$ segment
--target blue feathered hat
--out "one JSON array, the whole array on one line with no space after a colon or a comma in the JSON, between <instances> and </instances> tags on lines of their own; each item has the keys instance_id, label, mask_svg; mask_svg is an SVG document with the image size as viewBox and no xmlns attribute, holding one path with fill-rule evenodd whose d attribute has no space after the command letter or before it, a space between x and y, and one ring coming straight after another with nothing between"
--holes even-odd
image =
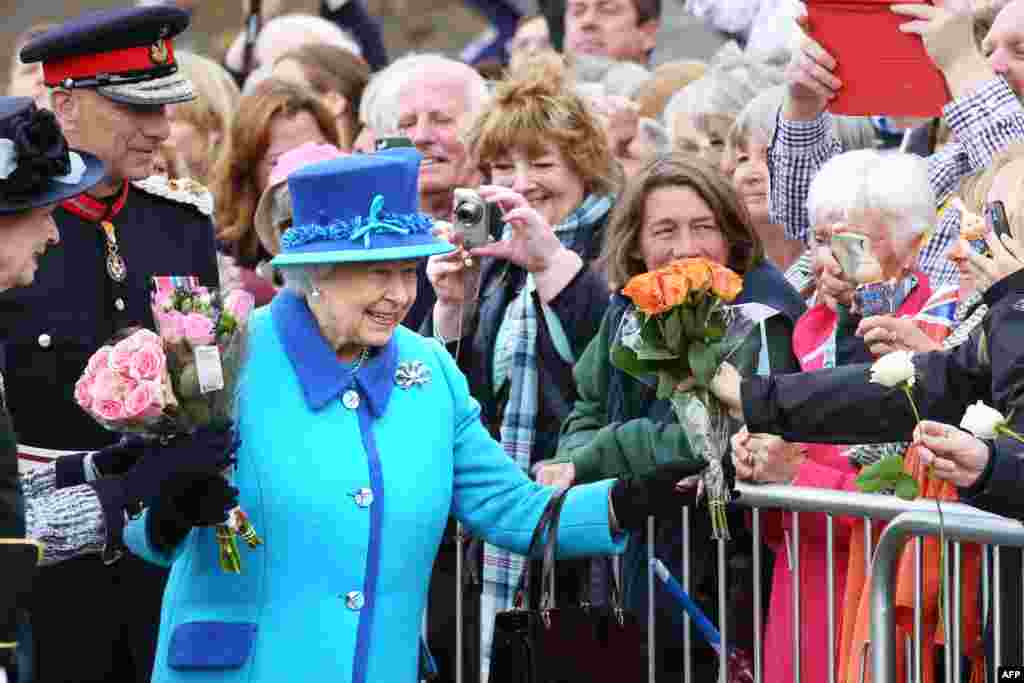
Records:
<instances>
[{"instance_id":1,"label":"blue feathered hat","mask_svg":"<svg viewBox=\"0 0 1024 683\"><path fill-rule=\"evenodd\" d=\"M281 253L271 261L274 266L401 260L417 258L454 251L453 245L432 235L433 219L419 212L418 177L421 155L411 148L399 148L368 155L351 155L302 167L287 178L292 201L293 225L281 237Z\"/></svg>"}]
</instances>

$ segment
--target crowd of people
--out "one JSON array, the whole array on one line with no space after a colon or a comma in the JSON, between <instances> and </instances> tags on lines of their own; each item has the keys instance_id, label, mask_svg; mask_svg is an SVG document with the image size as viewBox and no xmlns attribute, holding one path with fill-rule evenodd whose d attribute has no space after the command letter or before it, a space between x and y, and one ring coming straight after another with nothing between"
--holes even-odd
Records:
<instances>
[{"instance_id":1,"label":"crowd of people","mask_svg":"<svg viewBox=\"0 0 1024 683\"><path fill-rule=\"evenodd\" d=\"M494 29L457 58L428 52L388 58L378 23L361 0L322 0L319 16L289 12L285 2L265 2L258 35L242 32L222 56L185 50L193 0L161 0L27 28L17 41L6 97L0 99L0 248L0 540L0 560L33 580L0 602L0 681L299 680L402 680L491 678L495 616L516 606L530 536L555 490L568 489L559 535L558 600L602 603L614 578L596 556L620 553L624 605L642 619L653 601L657 680L677 679L689 659L699 681L716 675L717 653L699 639L684 653L682 611L666 591L648 595L648 545L680 577L684 533L690 534L689 591L713 622L720 617L714 528L699 506L684 531L680 508L699 503L693 480L707 465L702 438L682 423L657 382L626 373L613 357L636 317L626 282L682 258L704 258L743 279L736 305L755 305L762 315L710 384L733 418L726 479L857 492L860 471L895 455L922 495L1019 519L1020 443L1007 436L984 441L957 427L968 403L992 404L1020 434L1017 322L1024 314L1024 0L961 0L885 8L944 83L948 99L932 119L886 110L858 116L833 114L845 59L872 68L871 55L830 54L802 5L768 0L688 0L685 9L724 45L715 52L652 65L663 29L664 0L474 0ZM858 519L804 515L796 547L789 515L765 512L756 538L742 510L729 508L725 604L732 615L752 613L755 585L763 586L764 633L753 633L752 620L730 619L730 639L741 651L764 639L764 681L860 681L869 639L869 538ZM194 275L206 287L249 292L256 304L234 422L167 441L104 431L74 401L76 382L94 352L124 327L155 327L148 292L153 275ZM1003 664L1024 662L1021 552L1004 549L999 566L1002 592L981 600L982 548L965 545L961 557L960 645L966 681L993 680L992 643L999 638ZM899 566L898 608L923 607L922 680L945 677L940 544L929 538L919 587L909 558ZM247 571L231 576L217 568L216 526L237 503L249 513L265 544L243 553ZM915 401L869 380L871 363L893 352L910 352L916 370ZM18 559L26 544L39 549L39 572ZM768 557L759 583L751 573L755 545ZM852 232L865 244L852 268L846 240ZM834 643L823 628L831 598L837 618ZM899 618L899 641L915 636L913 618ZM456 211L466 196L479 210L479 221ZM807 657L794 661L790 644L797 629ZM462 629L456 629L456 588L463 584ZM882 283L888 308L868 308ZM912 665L896 647L900 677ZM999 601L1001 633L988 616Z\"/></svg>"}]
</instances>

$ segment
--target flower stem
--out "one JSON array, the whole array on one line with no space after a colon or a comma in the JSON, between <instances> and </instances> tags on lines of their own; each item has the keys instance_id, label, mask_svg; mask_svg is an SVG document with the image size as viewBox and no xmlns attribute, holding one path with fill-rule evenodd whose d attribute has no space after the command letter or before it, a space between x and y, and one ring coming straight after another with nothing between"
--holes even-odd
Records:
<instances>
[{"instance_id":1,"label":"flower stem","mask_svg":"<svg viewBox=\"0 0 1024 683\"><path fill-rule=\"evenodd\" d=\"M1011 429L1004 423L996 426L996 432L1001 435L1017 440L1019 442L1024 443L1024 437L1015 431Z\"/></svg>"},{"instance_id":2,"label":"flower stem","mask_svg":"<svg viewBox=\"0 0 1024 683\"><path fill-rule=\"evenodd\" d=\"M907 396L914 414L916 422L919 423L921 422L921 418L912 394L912 388L908 384L904 383L902 386L903 391Z\"/></svg>"},{"instance_id":3,"label":"flower stem","mask_svg":"<svg viewBox=\"0 0 1024 683\"><path fill-rule=\"evenodd\" d=\"M944 640L948 648L951 636L948 616L947 612L944 608L945 602L946 568L946 546L943 514L939 499L937 497L935 500L940 523L940 534L939 538L940 546L940 573L939 596L938 606L940 618L942 622Z\"/></svg>"}]
</instances>

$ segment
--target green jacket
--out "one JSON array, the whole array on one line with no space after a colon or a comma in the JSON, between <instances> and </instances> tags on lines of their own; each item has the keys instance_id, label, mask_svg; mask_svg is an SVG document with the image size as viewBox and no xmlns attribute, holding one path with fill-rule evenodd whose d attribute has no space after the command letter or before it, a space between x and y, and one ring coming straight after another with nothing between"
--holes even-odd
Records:
<instances>
[{"instance_id":1,"label":"green jacket","mask_svg":"<svg viewBox=\"0 0 1024 683\"><path fill-rule=\"evenodd\" d=\"M613 303L606 313L599 331L575 366L574 373L579 397L563 425L555 462L572 462L575 467L575 481L580 484L627 474L642 475L661 463L677 458L696 458L685 432L675 419L668 401L657 401L655 389L613 367L610 361L610 349L628 304ZM781 312L763 322L770 368L773 374L800 371L791 349L791 338L794 320ZM747 375L757 368L762 344L760 328L756 328L737 352L735 363Z\"/></svg>"}]
</instances>

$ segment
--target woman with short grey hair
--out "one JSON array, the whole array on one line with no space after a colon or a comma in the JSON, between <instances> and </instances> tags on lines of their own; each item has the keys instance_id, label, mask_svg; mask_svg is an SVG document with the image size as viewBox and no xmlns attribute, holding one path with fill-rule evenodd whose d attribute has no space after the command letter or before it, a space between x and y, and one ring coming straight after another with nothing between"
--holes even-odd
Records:
<instances>
[{"instance_id":1,"label":"woman with short grey hair","mask_svg":"<svg viewBox=\"0 0 1024 683\"><path fill-rule=\"evenodd\" d=\"M717 166L723 161L727 135L739 114L762 90L782 83L783 75L779 69L740 57L714 65L709 73L677 92L667 103L663 117L666 127L670 130L675 148L681 151L693 152Z\"/></svg>"}]
</instances>

